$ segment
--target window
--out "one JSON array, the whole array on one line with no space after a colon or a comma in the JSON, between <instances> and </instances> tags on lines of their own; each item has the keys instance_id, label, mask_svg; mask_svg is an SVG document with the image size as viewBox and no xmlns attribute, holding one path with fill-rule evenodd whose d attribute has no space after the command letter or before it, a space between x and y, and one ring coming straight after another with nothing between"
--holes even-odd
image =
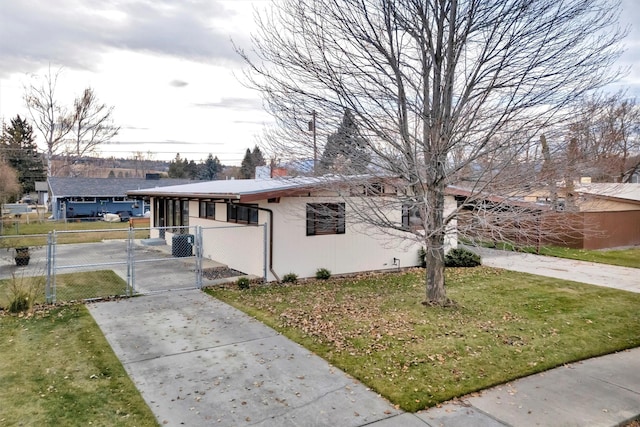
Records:
<instances>
[{"instance_id":1,"label":"window","mask_svg":"<svg viewBox=\"0 0 640 427\"><path fill-rule=\"evenodd\" d=\"M312 204L307 204L306 211L306 236L317 235L340 234L345 234L345 203L314 203Z\"/></svg>"},{"instance_id":2,"label":"window","mask_svg":"<svg viewBox=\"0 0 640 427\"><path fill-rule=\"evenodd\" d=\"M201 201L200 200L199 211L199 218L215 219L215 202L207 201L209 202Z\"/></svg>"},{"instance_id":3,"label":"window","mask_svg":"<svg viewBox=\"0 0 640 427\"><path fill-rule=\"evenodd\" d=\"M423 221L420 216L420 212L418 206L407 205L402 206L402 224L403 228L408 229L423 228Z\"/></svg>"},{"instance_id":4,"label":"window","mask_svg":"<svg viewBox=\"0 0 640 427\"><path fill-rule=\"evenodd\" d=\"M227 221L231 222L249 224L258 224L258 210L255 206L250 206L231 204L227 204Z\"/></svg>"},{"instance_id":5,"label":"window","mask_svg":"<svg viewBox=\"0 0 640 427\"><path fill-rule=\"evenodd\" d=\"M68 202L79 203L96 203L96 197L70 197L69 199L68 197Z\"/></svg>"},{"instance_id":6,"label":"window","mask_svg":"<svg viewBox=\"0 0 640 427\"><path fill-rule=\"evenodd\" d=\"M183 200L179 203L181 204L181 221L180 225L184 226L188 226L189 224L189 201L187 200Z\"/></svg>"},{"instance_id":7,"label":"window","mask_svg":"<svg viewBox=\"0 0 640 427\"><path fill-rule=\"evenodd\" d=\"M185 227L189 225L189 200L157 199L156 200L156 225L162 227L176 227L171 231L176 232L182 232L177 227L185 226Z\"/></svg>"}]
</instances>

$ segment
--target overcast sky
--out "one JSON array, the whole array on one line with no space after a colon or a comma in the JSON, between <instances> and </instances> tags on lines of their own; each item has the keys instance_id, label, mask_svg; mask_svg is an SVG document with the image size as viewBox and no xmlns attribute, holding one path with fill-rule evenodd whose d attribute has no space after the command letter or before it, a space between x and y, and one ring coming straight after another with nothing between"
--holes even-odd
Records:
<instances>
[{"instance_id":1,"label":"overcast sky","mask_svg":"<svg viewBox=\"0 0 640 427\"><path fill-rule=\"evenodd\" d=\"M263 110L259 94L243 87L238 81L242 66L230 40L243 47L249 47L248 38L253 26L253 7L266 7L269 0L0 0L0 118L7 122L17 114L26 115L23 99L24 86L30 83L33 75L44 75L49 67L54 71L63 67L56 92L61 102L67 105L88 86L92 87L101 101L115 107L114 117L121 130L114 143L103 147L103 155L128 157L135 151L154 151L156 159L172 159L178 151L184 157L198 161L213 153L225 164L239 164L246 149L256 144L256 138L270 118ZM640 99L640 0L623 0L622 25L632 25L630 35L624 42L627 50L619 65L631 67L631 71L620 84Z\"/></svg>"}]
</instances>

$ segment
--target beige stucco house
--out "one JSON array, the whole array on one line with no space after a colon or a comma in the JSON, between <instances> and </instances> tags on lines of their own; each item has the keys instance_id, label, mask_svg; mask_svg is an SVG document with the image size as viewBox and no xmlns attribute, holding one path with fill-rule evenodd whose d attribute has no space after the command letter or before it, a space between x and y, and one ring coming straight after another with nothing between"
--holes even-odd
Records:
<instances>
[{"instance_id":1,"label":"beige stucco house","mask_svg":"<svg viewBox=\"0 0 640 427\"><path fill-rule=\"evenodd\" d=\"M386 233L358 222L355 209L367 209L362 202L362 194L354 195L352 184L348 190L335 190L335 185L328 185L327 178L297 177L201 182L176 186L133 191L127 194L131 196L150 198L152 227L170 227L163 234L168 243L171 238L171 227L200 226L202 231L202 246L203 256L225 264L234 269L259 276L266 275L268 281L280 280L287 273L295 273L299 278L313 277L318 268L327 268L333 275L390 269L419 265L418 252L420 244L410 239L411 233L399 231ZM381 189L369 199L384 206L385 200L395 199L393 187L380 184L377 188ZM407 210L391 209L385 215L401 224L411 224ZM456 245L455 224L452 223L445 250ZM452 196L446 196L445 215L456 209L456 202ZM152 237L160 236L160 229L152 229Z\"/></svg>"}]
</instances>

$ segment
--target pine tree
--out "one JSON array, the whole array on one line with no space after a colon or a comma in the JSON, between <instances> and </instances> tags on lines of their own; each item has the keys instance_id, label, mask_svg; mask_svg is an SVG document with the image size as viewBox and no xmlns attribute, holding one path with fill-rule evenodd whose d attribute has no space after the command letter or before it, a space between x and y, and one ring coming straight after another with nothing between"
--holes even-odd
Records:
<instances>
[{"instance_id":1,"label":"pine tree","mask_svg":"<svg viewBox=\"0 0 640 427\"><path fill-rule=\"evenodd\" d=\"M320 160L319 168L322 173L333 172L333 171L352 174L365 173L370 160L370 156L366 149L367 145L367 141L360 136L358 129L353 116L350 110L345 110L341 124L336 132L328 136L326 145L322 156Z\"/></svg>"},{"instance_id":2,"label":"pine tree","mask_svg":"<svg viewBox=\"0 0 640 427\"><path fill-rule=\"evenodd\" d=\"M199 178L203 180L214 180L218 179L218 175L222 170L223 167L216 155L215 159L210 153L202 166L201 171Z\"/></svg>"},{"instance_id":3,"label":"pine tree","mask_svg":"<svg viewBox=\"0 0 640 427\"><path fill-rule=\"evenodd\" d=\"M35 191L35 181L46 181L46 173L42 155L38 152L32 126L24 119L17 115L15 119L11 119L9 126L3 126L0 148L3 156L11 167L16 170L19 182L24 193L29 193Z\"/></svg>"},{"instance_id":4,"label":"pine tree","mask_svg":"<svg viewBox=\"0 0 640 427\"><path fill-rule=\"evenodd\" d=\"M170 162L168 170L168 178L187 178L187 170L188 162L185 158L184 160L181 158L179 153L177 153L173 161Z\"/></svg>"},{"instance_id":5,"label":"pine tree","mask_svg":"<svg viewBox=\"0 0 640 427\"><path fill-rule=\"evenodd\" d=\"M253 150L251 154L254 168L254 175L255 173L255 167L259 166L263 166L266 165L266 162L262 152L261 152L260 148L256 145Z\"/></svg>"},{"instance_id":6,"label":"pine tree","mask_svg":"<svg viewBox=\"0 0 640 427\"><path fill-rule=\"evenodd\" d=\"M241 164L240 173L240 178L245 179L250 179L255 178L255 168L258 166L263 166L267 164L260 148L256 145L252 151L248 148Z\"/></svg>"},{"instance_id":7,"label":"pine tree","mask_svg":"<svg viewBox=\"0 0 640 427\"><path fill-rule=\"evenodd\" d=\"M250 149L247 148L246 152L241 164L240 171L240 179L250 179L254 177L255 171L255 167L253 163L253 157Z\"/></svg>"}]
</instances>

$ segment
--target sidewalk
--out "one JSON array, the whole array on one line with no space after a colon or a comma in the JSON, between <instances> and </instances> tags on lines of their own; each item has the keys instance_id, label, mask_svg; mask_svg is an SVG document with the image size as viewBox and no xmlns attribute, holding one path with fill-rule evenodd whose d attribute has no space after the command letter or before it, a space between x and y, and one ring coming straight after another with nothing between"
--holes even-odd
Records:
<instances>
[{"instance_id":1,"label":"sidewalk","mask_svg":"<svg viewBox=\"0 0 640 427\"><path fill-rule=\"evenodd\" d=\"M416 414L418 418L430 426L591 426L613 427L637 417L640 413L640 347L631 350L571 364L483 391L477 396L467 398L459 404L451 403ZM426 424L408 424L403 427L423 426ZM373 424L378 427L384 424Z\"/></svg>"}]
</instances>

